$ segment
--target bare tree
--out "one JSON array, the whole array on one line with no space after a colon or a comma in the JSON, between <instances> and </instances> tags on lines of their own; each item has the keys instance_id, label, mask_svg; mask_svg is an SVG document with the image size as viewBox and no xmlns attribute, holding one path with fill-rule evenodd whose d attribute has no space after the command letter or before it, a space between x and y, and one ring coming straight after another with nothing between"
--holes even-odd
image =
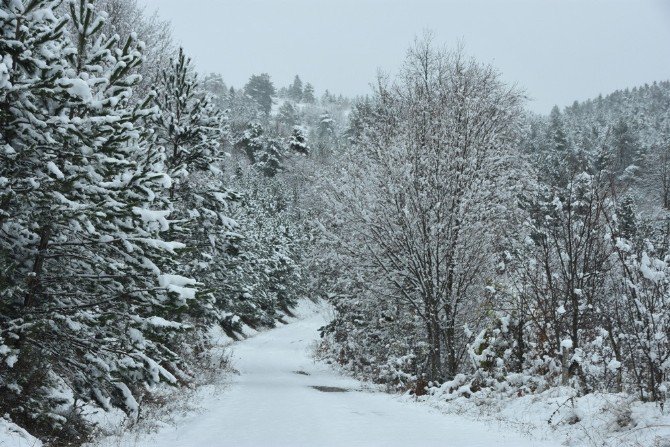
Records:
<instances>
[{"instance_id":1,"label":"bare tree","mask_svg":"<svg viewBox=\"0 0 670 447\"><path fill-rule=\"evenodd\" d=\"M493 268L491 254L496 238L495 226L506 218L503 203L510 198L506 187L510 177L522 97L519 92L502 84L496 71L466 58L461 49L451 52L433 48L430 37L416 41L409 51L400 75L394 83L380 77L375 97L375 106L353 150L342 160L344 168L330 195L336 211L343 219L339 235L345 249L351 251L372 282L377 279L380 288L404 304L424 322L425 338L429 348L426 372L431 380L440 380L458 373L466 348L464 324L473 322L481 312L483 290Z\"/></svg>"}]
</instances>

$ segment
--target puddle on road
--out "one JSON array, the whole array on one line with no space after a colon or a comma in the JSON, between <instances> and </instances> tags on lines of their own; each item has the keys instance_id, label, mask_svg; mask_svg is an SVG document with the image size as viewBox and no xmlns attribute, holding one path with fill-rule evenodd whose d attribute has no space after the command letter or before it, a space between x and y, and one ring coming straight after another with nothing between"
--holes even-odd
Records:
<instances>
[{"instance_id":1,"label":"puddle on road","mask_svg":"<svg viewBox=\"0 0 670 447\"><path fill-rule=\"evenodd\" d=\"M343 388L327 386L311 386L311 388L313 388L317 390L322 392L333 393L339 393L348 392L349 390Z\"/></svg>"}]
</instances>

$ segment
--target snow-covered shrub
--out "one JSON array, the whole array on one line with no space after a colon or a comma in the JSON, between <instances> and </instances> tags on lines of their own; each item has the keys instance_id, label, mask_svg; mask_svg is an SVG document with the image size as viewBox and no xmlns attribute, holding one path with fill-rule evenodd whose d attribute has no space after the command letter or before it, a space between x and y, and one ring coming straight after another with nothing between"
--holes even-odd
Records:
<instances>
[{"instance_id":1,"label":"snow-covered shrub","mask_svg":"<svg viewBox=\"0 0 670 447\"><path fill-rule=\"evenodd\" d=\"M491 382L501 382L506 380L508 373L514 369L514 361L515 341L509 325L514 323L510 316L494 314L488 326L481 330L468 347L468 352L472 364L475 387L487 387L495 384Z\"/></svg>"}]
</instances>

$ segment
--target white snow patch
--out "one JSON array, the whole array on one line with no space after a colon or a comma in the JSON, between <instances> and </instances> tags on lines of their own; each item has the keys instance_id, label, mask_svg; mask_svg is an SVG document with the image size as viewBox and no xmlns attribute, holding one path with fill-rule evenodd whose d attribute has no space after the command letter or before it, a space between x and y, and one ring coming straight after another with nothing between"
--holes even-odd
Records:
<instances>
[{"instance_id":1,"label":"white snow patch","mask_svg":"<svg viewBox=\"0 0 670 447\"><path fill-rule=\"evenodd\" d=\"M197 291L195 288L186 287L196 285L196 280L179 275L169 274L163 274L158 276L159 285L169 291L175 293L183 300L187 300L194 299Z\"/></svg>"},{"instance_id":2,"label":"white snow patch","mask_svg":"<svg viewBox=\"0 0 670 447\"><path fill-rule=\"evenodd\" d=\"M56 165L53 161L48 161L47 163L47 167L49 171L59 179L64 179L64 175L62 172Z\"/></svg>"},{"instance_id":3,"label":"white snow patch","mask_svg":"<svg viewBox=\"0 0 670 447\"><path fill-rule=\"evenodd\" d=\"M59 81L59 85L65 89L69 94L78 98L86 103L92 102L93 96L89 86L87 82L82 79L76 78L72 78L70 79L63 79Z\"/></svg>"},{"instance_id":4,"label":"white snow patch","mask_svg":"<svg viewBox=\"0 0 670 447\"><path fill-rule=\"evenodd\" d=\"M31 435L25 430L13 423L5 419L0 417L0 446L5 447L41 447L43 443Z\"/></svg>"}]
</instances>

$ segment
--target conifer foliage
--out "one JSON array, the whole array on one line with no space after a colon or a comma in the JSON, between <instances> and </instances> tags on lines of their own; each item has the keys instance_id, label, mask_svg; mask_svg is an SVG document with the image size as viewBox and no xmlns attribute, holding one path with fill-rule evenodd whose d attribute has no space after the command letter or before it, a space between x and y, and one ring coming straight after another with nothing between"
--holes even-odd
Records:
<instances>
[{"instance_id":1,"label":"conifer foliage","mask_svg":"<svg viewBox=\"0 0 670 447\"><path fill-rule=\"evenodd\" d=\"M226 136L226 121L201 85L183 50L162 70L154 91L145 97L137 97L144 47L133 32L126 38L104 35L105 14L99 12L95 0L3 0L0 15L0 390L0 412L47 441L77 444L85 441L93 425L81 414L84 407L118 408L137 419L144 394L161 382L176 385L193 380L190 358L196 340L206 343L206 331L214 324L229 329L239 320L238 290L256 285L233 279L237 268L256 271L253 252L240 257L241 228L226 212L239 195L225 186L223 142ZM258 241L253 250L264 250L268 275L291 276L284 252L273 241L286 237L288 230L273 222ZM273 299L263 303L267 317L257 324L273 325L295 302L279 282L266 285ZM269 158L259 158L265 169L278 169Z\"/></svg>"},{"instance_id":2,"label":"conifer foliage","mask_svg":"<svg viewBox=\"0 0 670 447\"><path fill-rule=\"evenodd\" d=\"M167 321L172 310L186 304L188 279L171 275L171 256L183 245L163 239L169 212L158 193L170 179L159 170L160 155L146 137L146 120L156 114L149 99L131 104L131 88L139 79L128 72L141 62L140 44L131 37L125 42L99 34L103 21L90 0L69 2L71 36L64 37L65 23L54 18L54 2L14 2L2 30L23 30L12 38L24 45L42 45L28 53L54 60L24 60L22 48L9 49L17 57L8 64L8 81L3 87L3 96L9 105L3 114L4 162L2 166L3 194L2 250L4 265L2 283L16 285L2 291L3 387L8 397L4 402L18 418L35 418L45 431L72 430L66 416L42 407L40 395L69 390L71 398L58 397L62 412L73 412L75 400L94 401L103 407L120 406L131 414L139 411L132 389L164 379L176 383L177 359L170 346L172 329L182 325ZM175 296L167 292L174 283L185 293Z\"/></svg>"}]
</instances>

